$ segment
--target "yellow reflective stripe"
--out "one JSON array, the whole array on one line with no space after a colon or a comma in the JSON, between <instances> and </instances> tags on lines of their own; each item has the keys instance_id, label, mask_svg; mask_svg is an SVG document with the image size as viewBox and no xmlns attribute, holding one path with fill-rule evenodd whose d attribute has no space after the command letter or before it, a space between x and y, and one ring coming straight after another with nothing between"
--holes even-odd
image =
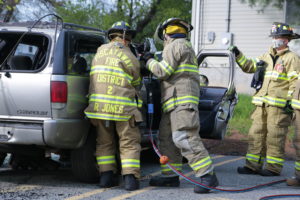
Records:
<instances>
[{"instance_id":1,"label":"yellow reflective stripe","mask_svg":"<svg viewBox=\"0 0 300 200\"><path fill-rule=\"evenodd\" d=\"M289 79L286 73L280 73L276 71L268 71L266 72L264 77L267 78L274 78L284 80L289 80Z\"/></svg>"},{"instance_id":2,"label":"yellow reflective stripe","mask_svg":"<svg viewBox=\"0 0 300 200\"><path fill-rule=\"evenodd\" d=\"M280 107L284 107L286 104L286 100L284 99L276 98L268 96L263 96L265 97L253 97L252 102L253 103L257 105L262 105L262 103L268 103L266 104L271 105Z\"/></svg>"},{"instance_id":3,"label":"yellow reflective stripe","mask_svg":"<svg viewBox=\"0 0 300 200\"><path fill-rule=\"evenodd\" d=\"M172 74L174 71L174 69L164 60L160 63L163 64L166 69Z\"/></svg>"},{"instance_id":4,"label":"yellow reflective stripe","mask_svg":"<svg viewBox=\"0 0 300 200\"><path fill-rule=\"evenodd\" d=\"M267 156L267 163L276 164L283 165L284 161L284 159L280 158L273 157L269 156Z\"/></svg>"},{"instance_id":5,"label":"yellow reflective stripe","mask_svg":"<svg viewBox=\"0 0 300 200\"><path fill-rule=\"evenodd\" d=\"M256 71L257 67L257 60L255 59L251 59L254 66L254 71Z\"/></svg>"},{"instance_id":6,"label":"yellow reflective stripe","mask_svg":"<svg viewBox=\"0 0 300 200\"><path fill-rule=\"evenodd\" d=\"M135 86L140 85L141 79L141 77L140 77L136 80L132 81L132 85L133 85Z\"/></svg>"},{"instance_id":7,"label":"yellow reflective stripe","mask_svg":"<svg viewBox=\"0 0 300 200\"><path fill-rule=\"evenodd\" d=\"M185 64L181 64L183 65L179 65L177 69L174 73L187 72L192 72L199 73L198 67L197 65Z\"/></svg>"},{"instance_id":8,"label":"yellow reflective stripe","mask_svg":"<svg viewBox=\"0 0 300 200\"><path fill-rule=\"evenodd\" d=\"M260 157L260 159L259 163L264 163L265 157Z\"/></svg>"},{"instance_id":9,"label":"yellow reflective stripe","mask_svg":"<svg viewBox=\"0 0 300 200\"><path fill-rule=\"evenodd\" d=\"M168 75L171 75L171 73L168 68L167 65L164 65L163 62L164 61L158 63L158 64L162 70L163 69Z\"/></svg>"},{"instance_id":10,"label":"yellow reflective stripe","mask_svg":"<svg viewBox=\"0 0 300 200\"><path fill-rule=\"evenodd\" d=\"M170 165L175 166L182 166L182 164L170 163ZM164 164L162 164L161 167L168 167L168 165Z\"/></svg>"},{"instance_id":11,"label":"yellow reflective stripe","mask_svg":"<svg viewBox=\"0 0 300 200\"><path fill-rule=\"evenodd\" d=\"M172 163L168 163L176 169L176 170L181 171L182 171L182 164ZM172 171L172 169L167 166L169 165L161 165L161 171L165 172L168 171Z\"/></svg>"},{"instance_id":12,"label":"yellow reflective stripe","mask_svg":"<svg viewBox=\"0 0 300 200\"><path fill-rule=\"evenodd\" d=\"M111 156L100 156L96 157L97 160L104 159L116 158L115 157L114 155Z\"/></svg>"},{"instance_id":13,"label":"yellow reflective stripe","mask_svg":"<svg viewBox=\"0 0 300 200\"><path fill-rule=\"evenodd\" d=\"M212 164L212 160L211 160L210 156L209 156L205 158L200 160L201 161L199 161L195 163L190 165L193 169L193 170L197 170L204 167L208 165L211 165Z\"/></svg>"},{"instance_id":14,"label":"yellow reflective stripe","mask_svg":"<svg viewBox=\"0 0 300 200\"><path fill-rule=\"evenodd\" d=\"M252 99L252 103L256 105L262 105L263 103L263 98L261 97L255 97L255 95Z\"/></svg>"},{"instance_id":15,"label":"yellow reflective stripe","mask_svg":"<svg viewBox=\"0 0 300 200\"><path fill-rule=\"evenodd\" d=\"M239 59L237 60L238 64L243 65L246 63L247 59L244 55Z\"/></svg>"},{"instance_id":16,"label":"yellow reflective stripe","mask_svg":"<svg viewBox=\"0 0 300 200\"><path fill-rule=\"evenodd\" d=\"M295 168L296 170L300 170L300 162L295 162Z\"/></svg>"},{"instance_id":17,"label":"yellow reflective stripe","mask_svg":"<svg viewBox=\"0 0 300 200\"><path fill-rule=\"evenodd\" d=\"M130 116L125 116L119 115L109 114L97 113L85 112L85 113L88 118L101 119L106 120L123 121L127 121L132 117Z\"/></svg>"},{"instance_id":18,"label":"yellow reflective stripe","mask_svg":"<svg viewBox=\"0 0 300 200\"><path fill-rule=\"evenodd\" d=\"M162 62L157 62L157 61L153 59L153 60L150 61L149 66L149 70L152 71L153 71L154 65L157 64L158 64L159 67L169 75L171 75L174 71L174 69L164 60L160 61Z\"/></svg>"},{"instance_id":19,"label":"yellow reflective stripe","mask_svg":"<svg viewBox=\"0 0 300 200\"><path fill-rule=\"evenodd\" d=\"M170 168L165 168L160 170L163 172L172 171L172 169ZM178 171L182 171L182 168L178 167L173 167Z\"/></svg>"},{"instance_id":20,"label":"yellow reflective stripe","mask_svg":"<svg viewBox=\"0 0 300 200\"><path fill-rule=\"evenodd\" d=\"M295 99L292 99L291 104L293 108L300 109L300 101Z\"/></svg>"},{"instance_id":21,"label":"yellow reflective stripe","mask_svg":"<svg viewBox=\"0 0 300 200\"><path fill-rule=\"evenodd\" d=\"M140 167L140 160L132 159L122 159L121 162L123 168L131 167L138 168Z\"/></svg>"},{"instance_id":22,"label":"yellow reflective stripe","mask_svg":"<svg viewBox=\"0 0 300 200\"><path fill-rule=\"evenodd\" d=\"M99 165L110 164L114 164L116 163L115 158L115 156L98 156L100 157L96 157L97 161L97 162Z\"/></svg>"},{"instance_id":23,"label":"yellow reflective stripe","mask_svg":"<svg viewBox=\"0 0 300 200\"><path fill-rule=\"evenodd\" d=\"M148 67L150 71L154 71L153 70L155 63L157 63L157 61L153 59L153 60L150 61L149 66L150 67Z\"/></svg>"},{"instance_id":24,"label":"yellow reflective stripe","mask_svg":"<svg viewBox=\"0 0 300 200\"><path fill-rule=\"evenodd\" d=\"M181 97L171 98L162 105L163 111L165 111L170 108L171 108L180 104L188 103L192 103L197 104L199 103L199 97L193 96L183 96Z\"/></svg>"},{"instance_id":25,"label":"yellow reflective stripe","mask_svg":"<svg viewBox=\"0 0 300 200\"><path fill-rule=\"evenodd\" d=\"M134 106L141 106L143 101L139 100L138 104L134 101L136 100L129 99L131 98L116 96L111 95L97 94L91 94L89 100L89 101L93 102L97 102L108 103L121 105Z\"/></svg>"},{"instance_id":26,"label":"yellow reflective stripe","mask_svg":"<svg viewBox=\"0 0 300 200\"><path fill-rule=\"evenodd\" d=\"M291 71L293 72L289 72L287 75L289 79L292 79L298 77L298 75L296 71Z\"/></svg>"},{"instance_id":27,"label":"yellow reflective stripe","mask_svg":"<svg viewBox=\"0 0 300 200\"><path fill-rule=\"evenodd\" d=\"M259 155L251 154L246 154L246 159L252 161L259 162L260 160L260 156Z\"/></svg>"},{"instance_id":28,"label":"yellow reflective stripe","mask_svg":"<svg viewBox=\"0 0 300 200\"><path fill-rule=\"evenodd\" d=\"M121 68L113 66L97 65L93 66L92 67L90 73L90 75L92 75L96 73L104 73L112 75L117 75L123 77L124 77L130 82L132 81L133 77L124 72Z\"/></svg>"},{"instance_id":29,"label":"yellow reflective stripe","mask_svg":"<svg viewBox=\"0 0 300 200\"><path fill-rule=\"evenodd\" d=\"M284 107L286 104L286 100L284 99L275 98L267 96L264 97L264 102L269 104L270 105L278 106L280 107Z\"/></svg>"}]
</instances>

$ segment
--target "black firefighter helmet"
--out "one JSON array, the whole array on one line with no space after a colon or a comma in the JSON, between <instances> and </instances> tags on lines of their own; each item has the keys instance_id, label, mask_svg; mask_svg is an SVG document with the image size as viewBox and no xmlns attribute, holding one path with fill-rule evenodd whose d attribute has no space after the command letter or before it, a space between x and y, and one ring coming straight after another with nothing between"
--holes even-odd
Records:
<instances>
[{"instance_id":1,"label":"black firefighter helmet","mask_svg":"<svg viewBox=\"0 0 300 200\"><path fill-rule=\"evenodd\" d=\"M131 27L127 22L123 21L117 21L119 22L115 22L107 32L107 35L110 41L113 37L114 36L122 36L126 39L130 40L134 38L136 34L136 30L131 29Z\"/></svg>"},{"instance_id":2,"label":"black firefighter helmet","mask_svg":"<svg viewBox=\"0 0 300 200\"><path fill-rule=\"evenodd\" d=\"M290 39L295 39L299 38L299 35L293 32L293 29L287 24L286 23L274 22L271 29L270 37L286 37Z\"/></svg>"}]
</instances>

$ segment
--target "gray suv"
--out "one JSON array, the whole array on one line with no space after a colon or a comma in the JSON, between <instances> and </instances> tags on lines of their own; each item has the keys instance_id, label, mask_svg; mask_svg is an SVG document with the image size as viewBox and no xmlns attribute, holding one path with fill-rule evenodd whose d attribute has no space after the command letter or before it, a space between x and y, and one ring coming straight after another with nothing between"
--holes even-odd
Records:
<instances>
[{"instance_id":1,"label":"gray suv","mask_svg":"<svg viewBox=\"0 0 300 200\"><path fill-rule=\"evenodd\" d=\"M89 73L92 59L96 52L98 47L107 42L104 32L100 30L73 24L65 23L60 24L41 22L31 29L32 23L4 23L0 25L0 161L0 165L7 153L11 153L12 157L25 155L36 156L44 155L44 151L70 153L72 170L75 176L80 180L86 182L94 182L98 180L98 172L94 155L95 147L95 133L94 129L84 115L83 111L89 102L87 98L89 82ZM227 51L205 51L198 55L200 68L209 56L224 57L228 60L228 84L223 87L204 85L201 89L200 106L201 128L200 135L205 138L222 139L226 131L227 124L232 114L234 106L237 101L233 83L234 73L234 64L233 55ZM159 81L155 79L144 78L141 92L145 103L143 110L145 122L140 125L141 133L143 137L143 145L149 146L149 130L157 133L161 113L159 98L160 94L159 87ZM147 115L147 98L148 90L153 90L155 109L154 119L150 129L150 125Z\"/></svg>"}]
</instances>

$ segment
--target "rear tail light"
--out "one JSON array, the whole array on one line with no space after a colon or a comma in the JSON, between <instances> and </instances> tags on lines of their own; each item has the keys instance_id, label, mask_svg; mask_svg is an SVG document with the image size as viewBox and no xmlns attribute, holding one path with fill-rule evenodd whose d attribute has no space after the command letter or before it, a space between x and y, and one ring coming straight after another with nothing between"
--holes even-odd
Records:
<instances>
[{"instance_id":1,"label":"rear tail light","mask_svg":"<svg viewBox=\"0 0 300 200\"><path fill-rule=\"evenodd\" d=\"M67 83L62 81L51 81L51 102L54 103L66 103L67 101Z\"/></svg>"}]
</instances>

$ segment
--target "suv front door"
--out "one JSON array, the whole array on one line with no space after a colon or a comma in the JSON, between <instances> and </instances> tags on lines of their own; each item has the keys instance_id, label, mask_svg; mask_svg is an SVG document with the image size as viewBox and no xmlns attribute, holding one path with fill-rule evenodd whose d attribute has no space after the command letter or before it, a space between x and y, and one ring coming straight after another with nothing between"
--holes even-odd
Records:
<instances>
[{"instance_id":1,"label":"suv front door","mask_svg":"<svg viewBox=\"0 0 300 200\"><path fill-rule=\"evenodd\" d=\"M227 126L228 122L231 117L233 113L234 108L237 102L237 96L234 84L235 61L234 56L230 51L224 50L204 50L206 49L200 51L197 57L200 71L200 83L201 87L200 92L200 96L199 109L201 125L200 126L200 135L202 138L223 139L226 133Z\"/></svg>"}]
</instances>

